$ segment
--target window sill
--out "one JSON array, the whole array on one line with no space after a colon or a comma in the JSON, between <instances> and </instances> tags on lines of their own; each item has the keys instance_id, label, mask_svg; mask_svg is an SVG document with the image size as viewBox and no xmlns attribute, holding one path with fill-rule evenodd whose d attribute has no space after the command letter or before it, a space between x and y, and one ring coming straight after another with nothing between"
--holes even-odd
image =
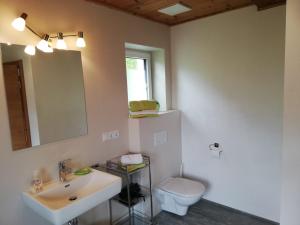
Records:
<instances>
[{"instance_id":1,"label":"window sill","mask_svg":"<svg viewBox=\"0 0 300 225\"><path fill-rule=\"evenodd\" d=\"M152 119L158 119L162 117L162 116L169 115L176 112L180 112L177 110L168 110L166 111L162 111L158 112L158 115L160 116L156 117L151 117L135 118L129 118L129 120L137 120Z\"/></svg>"}]
</instances>

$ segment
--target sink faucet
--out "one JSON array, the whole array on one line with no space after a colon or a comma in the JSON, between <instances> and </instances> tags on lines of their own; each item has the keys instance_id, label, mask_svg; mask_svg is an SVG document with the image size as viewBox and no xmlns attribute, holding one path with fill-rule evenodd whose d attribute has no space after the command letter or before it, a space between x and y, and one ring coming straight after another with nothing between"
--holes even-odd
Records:
<instances>
[{"instance_id":1,"label":"sink faucet","mask_svg":"<svg viewBox=\"0 0 300 225\"><path fill-rule=\"evenodd\" d=\"M72 171L72 169L71 168L66 166L67 163L71 161L71 159L67 159L67 160L60 161L58 164L59 168L59 178L60 182L66 182L67 180L67 175L69 175Z\"/></svg>"}]
</instances>

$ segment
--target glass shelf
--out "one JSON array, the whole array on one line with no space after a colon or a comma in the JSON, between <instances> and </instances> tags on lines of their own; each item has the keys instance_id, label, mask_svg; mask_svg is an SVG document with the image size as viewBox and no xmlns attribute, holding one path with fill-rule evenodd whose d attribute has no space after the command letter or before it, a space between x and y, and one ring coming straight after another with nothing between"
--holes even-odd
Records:
<instances>
[{"instance_id":1,"label":"glass shelf","mask_svg":"<svg viewBox=\"0 0 300 225\"><path fill-rule=\"evenodd\" d=\"M139 172L144 169L150 166L150 157L145 155L142 155L143 159L143 163L146 165L144 167L136 169L132 171L130 171L130 165L124 166L121 165L120 160L120 156L107 161L106 164L96 164L92 166L92 168L110 173L117 175L122 175L126 176L128 175L132 175Z\"/></svg>"},{"instance_id":2,"label":"glass shelf","mask_svg":"<svg viewBox=\"0 0 300 225\"><path fill-rule=\"evenodd\" d=\"M136 173L146 168L150 165L150 159L148 156L144 155L142 155L143 159L143 164L144 162L145 166L141 168L139 168L135 170L130 171L130 166L132 165L122 166L120 162L120 157L116 157L112 159L107 161L106 165L106 169L109 170L111 170L124 175L131 175Z\"/></svg>"},{"instance_id":3,"label":"glass shelf","mask_svg":"<svg viewBox=\"0 0 300 225\"><path fill-rule=\"evenodd\" d=\"M107 161L106 164L102 165L98 164L91 166L92 168L109 173L122 177L123 187L127 186L127 193L130 200L125 200L118 195L115 196L109 200L110 218L110 224L119 224L140 225L153 224L153 210L152 193L151 170L150 161L150 157L146 155L142 155L143 159L144 166L140 168L134 169L136 170L131 170L133 165L123 166L121 163L121 156L119 156ZM135 176L131 176L137 173L137 176L140 176L139 172L141 172L147 168L148 179L149 187L146 187L140 184L139 183L140 190L141 188L140 194L144 195L144 197L136 198L130 198L130 186ZM112 216L112 201L117 203L128 208L128 213L126 219L116 220L119 222L114 222ZM147 216L142 213L137 211L134 206L135 206L144 201L150 201L150 212L151 216ZM131 152L127 154L132 154Z\"/></svg>"}]
</instances>

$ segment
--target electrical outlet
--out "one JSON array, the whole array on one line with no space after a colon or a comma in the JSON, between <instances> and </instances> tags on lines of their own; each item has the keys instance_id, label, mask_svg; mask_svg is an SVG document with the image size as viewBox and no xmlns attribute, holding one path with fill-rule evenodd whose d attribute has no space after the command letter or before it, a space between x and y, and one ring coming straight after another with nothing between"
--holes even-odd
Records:
<instances>
[{"instance_id":1,"label":"electrical outlet","mask_svg":"<svg viewBox=\"0 0 300 225\"><path fill-rule=\"evenodd\" d=\"M116 139L119 138L120 135L119 130L116 130L111 132L111 137L112 139Z\"/></svg>"},{"instance_id":2,"label":"electrical outlet","mask_svg":"<svg viewBox=\"0 0 300 225\"><path fill-rule=\"evenodd\" d=\"M110 140L109 133L108 132L104 132L103 134L102 132L102 141L104 142Z\"/></svg>"},{"instance_id":3,"label":"electrical outlet","mask_svg":"<svg viewBox=\"0 0 300 225\"><path fill-rule=\"evenodd\" d=\"M115 131L106 132L102 133L102 141L105 142L110 140L114 140L119 138L120 134L119 130L113 130Z\"/></svg>"}]
</instances>

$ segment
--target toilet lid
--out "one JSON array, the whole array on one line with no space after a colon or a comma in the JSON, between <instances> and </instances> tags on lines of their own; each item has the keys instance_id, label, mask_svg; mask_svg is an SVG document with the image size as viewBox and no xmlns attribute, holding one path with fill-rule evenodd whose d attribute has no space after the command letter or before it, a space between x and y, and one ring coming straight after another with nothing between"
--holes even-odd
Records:
<instances>
[{"instance_id":1,"label":"toilet lid","mask_svg":"<svg viewBox=\"0 0 300 225\"><path fill-rule=\"evenodd\" d=\"M191 197L200 196L204 193L205 189L204 185L202 183L183 178L170 178L160 186L161 189L170 193L184 197Z\"/></svg>"}]
</instances>

